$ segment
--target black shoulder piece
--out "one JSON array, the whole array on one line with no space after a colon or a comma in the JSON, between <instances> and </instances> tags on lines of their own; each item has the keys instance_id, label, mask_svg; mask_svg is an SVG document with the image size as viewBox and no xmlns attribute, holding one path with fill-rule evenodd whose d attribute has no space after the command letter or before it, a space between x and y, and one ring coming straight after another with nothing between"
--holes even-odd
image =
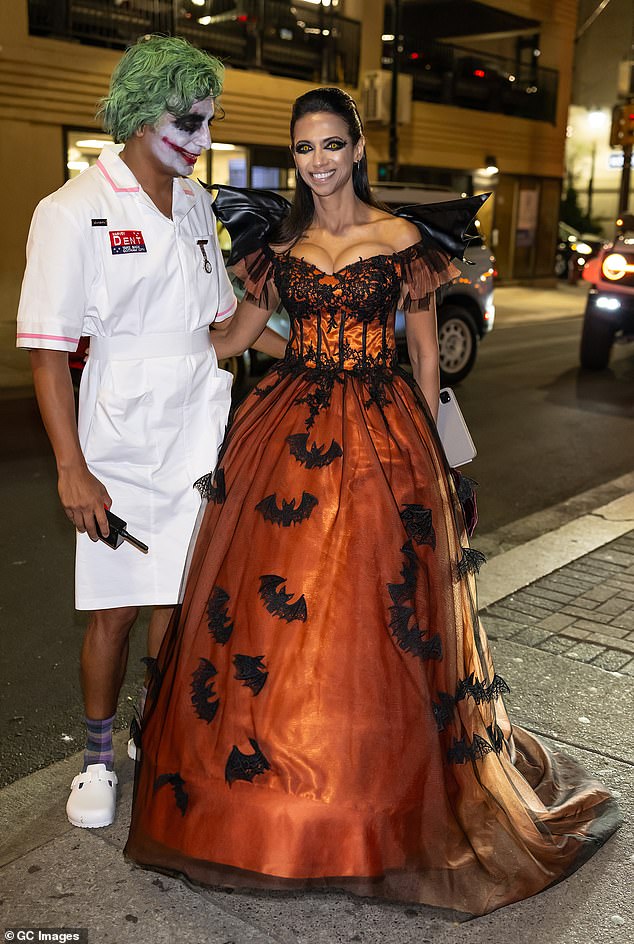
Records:
<instances>
[{"instance_id":1,"label":"black shoulder piece","mask_svg":"<svg viewBox=\"0 0 634 944\"><path fill-rule=\"evenodd\" d=\"M290 209L290 203L285 198L273 191L234 187L223 185L203 185L209 192L218 191L212 206L215 216L225 227L231 237L231 250L227 265L233 265L238 261L267 243L270 230L286 216Z\"/></svg>"},{"instance_id":2,"label":"black shoulder piece","mask_svg":"<svg viewBox=\"0 0 634 944\"><path fill-rule=\"evenodd\" d=\"M467 231L481 207L491 194L485 193L476 196L428 204L412 204L399 207L394 211L395 215L406 218L415 224L424 238L431 238L442 250L459 259L463 259L465 251L469 244L479 234Z\"/></svg>"}]
</instances>

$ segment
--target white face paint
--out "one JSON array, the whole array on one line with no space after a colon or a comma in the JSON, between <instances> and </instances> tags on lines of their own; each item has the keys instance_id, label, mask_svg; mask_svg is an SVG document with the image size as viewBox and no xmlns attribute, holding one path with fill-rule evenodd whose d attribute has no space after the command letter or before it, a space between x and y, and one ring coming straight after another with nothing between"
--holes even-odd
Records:
<instances>
[{"instance_id":1,"label":"white face paint","mask_svg":"<svg viewBox=\"0 0 634 944\"><path fill-rule=\"evenodd\" d=\"M161 117L154 128L148 128L148 143L151 154L159 163L163 169L175 176L185 176L190 174L200 154L211 147L209 124L214 114L214 100L210 97L194 103L187 114L176 117L167 112Z\"/></svg>"}]
</instances>

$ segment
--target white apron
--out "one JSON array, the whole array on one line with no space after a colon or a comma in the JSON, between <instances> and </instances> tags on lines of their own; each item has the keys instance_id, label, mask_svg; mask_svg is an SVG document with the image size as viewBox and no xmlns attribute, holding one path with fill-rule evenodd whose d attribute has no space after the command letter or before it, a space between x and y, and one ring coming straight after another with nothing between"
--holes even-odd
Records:
<instances>
[{"instance_id":1,"label":"white apron","mask_svg":"<svg viewBox=\"0 0 634 944\"><path fill-rule=\"evenodd\" d=\"M208 194L191 180L174 180L172 221L163 216L141 189L133 175L112 149L105 149L97 164L39 204L29 236L28 259L18 317L18 346L74 351L81 335L93 338L80 389L79 438L89 468L104 483L113 501L112 511L127 522L129 531L150 547L147 556L126 543L115 550L78 533L76 565L76 608L97 609L133 605L169 605L178 602L186 557L201 498L192 483L214 467L230 405L231 375L219 369L206 327L233 314L236 303L219 249Z\"/></svg>"}]
</instances>

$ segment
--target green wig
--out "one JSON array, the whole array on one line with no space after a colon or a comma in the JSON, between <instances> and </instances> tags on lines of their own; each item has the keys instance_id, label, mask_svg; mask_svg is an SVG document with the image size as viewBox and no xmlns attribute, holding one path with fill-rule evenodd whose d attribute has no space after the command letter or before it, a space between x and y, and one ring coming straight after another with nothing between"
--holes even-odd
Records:
<instances>
[{"instance_id":1,"label":"green wig","mask_svg":"<svg viewBox=\"0 0 634 944\"><path fill-rule=\"evenodd\" d=\"M113 72L108 95L101 100L97 114L102 120L104 129L118 143L126 142L142 125L155 126L166 111L177 117L187 114L194 103L209 97L215 98L221 93L224 68L220 61L181 38L150 35L128 48Z\"/></svg>"}]
</instances>

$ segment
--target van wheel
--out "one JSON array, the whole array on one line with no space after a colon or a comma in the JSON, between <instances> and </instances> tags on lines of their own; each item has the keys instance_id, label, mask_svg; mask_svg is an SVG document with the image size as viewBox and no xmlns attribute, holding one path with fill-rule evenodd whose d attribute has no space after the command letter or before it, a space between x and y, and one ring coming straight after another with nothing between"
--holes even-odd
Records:
<instances>
[{"instance_id":1,"label":"van wheel","mask_svg":"<svg viewBox=\"0 0 634 944\"><path fill-rule=\"evenodd\" d=\"M455 305L447 304L438 311L438 331L441 383L445 385L452 385L464 379L470 372L476 360L479 337L475 322L470 313L465 309Z\"/></svg>"},{"instance_id":2,"label":"van wheel","mask_svg":"<svg viewBox=\"0 0 634 944\"><path fill-rule=\"evenodd\" d=\"M608 366L615 333L615 329L613 325L586 309L583 325L580 349L580 364L587 369L599 370L604 369Z\"/></svg>"}]
</instances>

